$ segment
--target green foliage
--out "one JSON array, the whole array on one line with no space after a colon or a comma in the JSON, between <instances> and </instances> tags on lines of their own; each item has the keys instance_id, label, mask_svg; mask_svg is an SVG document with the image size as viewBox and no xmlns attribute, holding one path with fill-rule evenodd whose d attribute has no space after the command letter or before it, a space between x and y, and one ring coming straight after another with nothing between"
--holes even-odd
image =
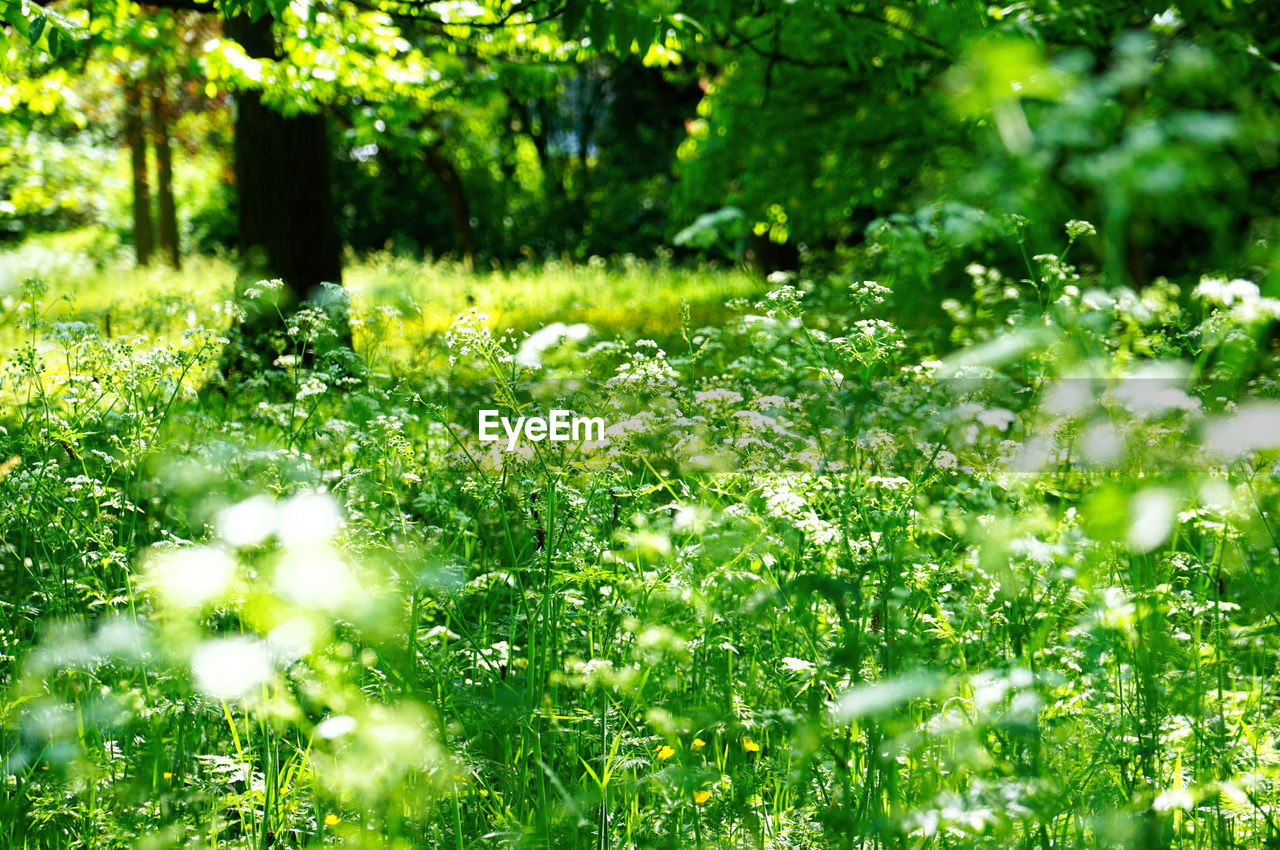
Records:
<instances>
[{"instance_id":1,"label":"green foliage","mask_svg":"<svg viewBox=\"0 0 1280 850\"><path fill-rule=\"evenodd\" d=\"M9 32L23 41L22 47L29 49L43 49L56 58L64 55L74 49L74 42L85 34L73 21L46 5L26 0L4 0L0 5L0 23L4 28L0 30L0 49L7 48L12 37Z\"/></svg>"},{"instance_id":2,"label":"green foliage","mask_svg":"<svg viewBox=\"0 0 1280 850\"><path fill-rule=\"evenodd\" d=\"M204 23L85 0L53 20L37 4L5 4L0 220L10 231L58 228L0 258L0 846L19 847L870 847L1272 848L1280 732L1275 715L1280 418L1275 340L1276 23L1266 4L1088 2L841 4L817 0L425 4L244 2L217 8L273 22L280 54L255 58ZM238 282L226 260L198 258L183 272L121 269L126 173L109 123L122 107L113 86L157 69L186 81L178 179L191 243L228 239L228 102L254 91L278 111L328 116L344 237L360 253L324 306L305 302L263 335L264 369L225 377L245 310L275 311L282 281ZM482 440L480 410L518 419L563 410L604 420L604 434L568 442ZM772 245L804 250L805 267L765 276L677 266L664 238L685 252L743 259Z\"/></svg>"},{"instance_id":3,"label":"green foliage","mask_svg":"<svg viewBox=\"0 0 1280 850\"><path fill-rule=\"evenodd\" d=\"M1258 256L1250 235L1269 218L1277 162L1271 152L1280 120L1275 92L1247 41L1226 41L1214 30L1197 28L1175 16L1142 32L1128 32L1092 55L1081 50L1063 50L1050 64L1035 56L1031 42L1020 42L1018 63L1008 60L1009 42L979 42L947 78L958 108L982 117L994 130L979 148L960 191L997 209L1042 219L1081 211L1099 222L1106 253L1095 256L1113 277L1142 285L1161 275L1194 278L1204 267L1243 271L1247 254ZM996 90L1007 92L1003 99L991 100Z\"/></svg>"},{"instance_id":4,"label":"green foliage","mask_svg":"<svg viewBox=\"0 0 1280 850\"><path fill-rule=\"evenodd\" d=\"M86 165L101 174L119 172L116 152L80 140L65 142L56 138L41 137L36 133L23 134L19 128L11 128L0 141L0 191L5 199L0 205L0 224L6 237L23 236L29 231L45 232L69 229L105 219L104 207L112 201L112 194L104 180L91 184L84 179Z\"/></svg>"},{"instance_id":5,"label":"green foliage","mask_svg":"<svg viewBox=\"0 0 1280 850\"><path fill-rule=\"evenodd\" d=\"M1268 678L1273 656L1277 401L1273 358L1258 345L1280 310L1250 282L1206 277L1190 292L1164 282L1139 293L1075 271L1066 255L1094 229L1073 220L1054 255L1016 231L1028 268L971 265L972 296L953 303L950 342L896 323L897 293L873 281L774 277L771 290L704 317L650 300L659 341L563 325L462 311L441 335L436 311L418 317L412 298L362 290L352 309L370 378L359 384L306 355L327 314L299 312L274 367L226 396L208 387L226 313L152 295L115 308L113 336L91 312L73 320L35 283L9 296L12 351L4 371L5 652L3 834L13 847L131 846L145 833L165 845L286 846L842 846L944 841L949 846L1174 846L1197 836L1210 846L1268 847L1276 747ZM563 408L607 420L605 438L585 444L480 442L476 411L493 406L514 417ZM551 269L512 290L516 307L578 274ZM635 266L626 278L679 280L679 274ZM393 280L396 260L369 275Z\"/></svg>"},{"instance_id":6,"label":"green foliage","mask_svg":"<svg viewBox=\"0 0 1280 850\"><path fill-rule=\"evenodd\" d=\"M905 209L922 190L932 188L939 147L954 143L963 130L929 102L929 84L958 52L982 14L968 4L922 4L916 9L849 10L837 4L812 2L800 4L706 4L699 55L707 64L705 96L681 149L680 211L689 219L709 207L732 205L743 209L761 236L816 246L832 241L856 241L874 217Z\"/></svg>"}]
</instances>

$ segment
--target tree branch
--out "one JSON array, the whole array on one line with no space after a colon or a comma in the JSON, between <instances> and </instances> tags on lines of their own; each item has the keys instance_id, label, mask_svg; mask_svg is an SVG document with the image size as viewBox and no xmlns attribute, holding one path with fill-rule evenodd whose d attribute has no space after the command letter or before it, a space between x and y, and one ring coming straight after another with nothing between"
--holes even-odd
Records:
<instances>
[{"instance_id":1,"label":"tree branch","mask_svg":"<svg viewBox=\"0 0 1280 850\"><path fill-rule=\"evenodd\" d=\"M523 20L515 20L516 16L527 13L542 2L537 0L525 6L514 6L495 21L448 21L429 8L434 0L341 0L349 5L362 10L390 15L397 24L425 24L431 26L437 34L445 35L456 40L460 40L458 36L449 32L449 28L489 31L534 25L550 21L560 16L568 5L566 0L544 14Z\"/></svg>"},{"instance_id":2,"label":"tree branch","mask_svg":"<svg viewBox=\"0 0 1280 850\"><path fill-rule=\"evenodd\" d=\"M841 9L837 8L837 14L842 16L855 18L872 22L912 38L925 46L930 48L944 58L952 58L950 53L940 42L919 33L903 25L882 17L877 16L865 10Z\"/></svg>"},{"instance_id":3,"label":"tree branch","mask_svg":"<svg viewBox=\"0 0 1280 850\"><path fill-rule=\"evenodd\" d=\"M219 11L217 4L208 0L139 0L141 6L179 11L190 11L202 13L214 13Z\"/></svg>"},{"instance_id":4,"label":"tree branch","mask_svg":"<svg viewBox=\"0 0 1280 850\"><path fill-rule=\"evenodd\" d=\"M560 16L568 5L566 0L544 14L524 20L514 20L519 15L527 13L537 6L542 4L543 0L536 0L525 6L513 6L495 21L448 21L429 8L435 0L339 0L338 6L344 3L360 10L390 15L393 19L402 22L434 25L442 35L450 28L463 28L485 30L497 30L509 27L530 26L550 21ZM142 6L168 10L213 13L223 11L218 3L211 0L138 0Z\"/></svg>"},{"instance_id":5,"label":"tree branch","mask_svg":"<svg viewBox=\"0 0 1280 850\"><path fill-rule=\"evenodd\" d=\"M728 50L746 49L769 62L771 66L775 64L784 64L814 70L847 67L847 63L842 60L809 60L782 51L779 46L777 37L773 39L773 47L769 49L758 46L756 42L777 32L775 28L769 28L755 35L747 35L737 30L730 24L725 24L725 35L718 36L713 39L718 46Z\"/></svg>"}]
</instances>

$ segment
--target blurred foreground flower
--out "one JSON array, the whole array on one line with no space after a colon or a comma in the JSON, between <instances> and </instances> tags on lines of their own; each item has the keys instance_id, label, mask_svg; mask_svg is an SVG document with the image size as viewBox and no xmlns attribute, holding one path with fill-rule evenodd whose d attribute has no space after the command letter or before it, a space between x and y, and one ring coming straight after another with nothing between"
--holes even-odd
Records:
<instances>
[{"instance_id":1,"label":"blurred foreground flower","mask_svg":"<svg viewBox=\"0 0 1280 850\"><path fill-rule=\"evenodd\" d=\"M148 571L152 585L164 602L179 608L194 608L218 601L224 596L234 580L236 565L234 560L221 549L209 546L200 546L166 552L158 556Z\"/></svg>"},{"instance_id":2,"label":"blurred foreground flower","mask_svg":"<svg viewBox=\"0 0 1280 850\"><path fill-rule=\"evenodd\" d=\"M244 697L267 682L273 674L267 650L260 640L245 636L227 638L215 638L200 645L192 654L191 665L198 689L214 699L231 700Z\"/></svg>"}]
</instances>

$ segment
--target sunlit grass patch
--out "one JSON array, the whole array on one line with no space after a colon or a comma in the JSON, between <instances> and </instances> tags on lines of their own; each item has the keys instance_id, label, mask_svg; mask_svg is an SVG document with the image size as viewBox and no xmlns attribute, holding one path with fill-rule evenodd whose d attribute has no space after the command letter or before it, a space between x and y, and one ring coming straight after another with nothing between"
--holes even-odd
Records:
<instances>
[{"instance_id":1,"label":"sunlit grass patch","mask_svg":"<svg viewBox=\"0 0 1280 850\"><path fill-rule=\"evenodd\" d=\"M11 346L17 342L13 321L28 281L37 281L47 288L42 297L41 318L49 322L84 321L94 325L106 336L141 334L152 337L177 336L188 328L226 325L225 314L218 314L215 307L230 296L234 281L234 266L223 258L189 257L179 271L160 265L134 268L117 258L99 263L53 240L47 244L26 244L16 249L0 252L0 308L0 344Z\"/></svg>"},{"instance_id":2,"label":"sunlit grass patch","mask_svg":"<svg viewBox=\"0 0 1280 850\"><path fill-rule=\"evenodd\" d=\"M729 315L724 303L734 298L747 297L760 291L763 283L744 272L709 268L685 269L637 262L611 265L602 262L573 266L556 263L477 275L449 263L422 263L383 255L349 268L346 278L357 311L387 306L396 307L403 327L398 340L387 340L399 357L423 357L422 342L442 336L458 313L473 307L488 315L491 329L530 333L551 322L584 323L603 336L671 338L679 333L682 303L689 306L689 321L695 326L716 322Z\"/></svg>"},{"instance_id":3,"label":"sunlit grass patch","mask_svg":"<svg viewBox=\"0 0 1280 850\"><path fill-rule=\"evenodd\" d=\"M602 336L669 338L679 333L682 304L687 304L692 325L715 324L726 316L725 301L758 293L764 284L742 271L711 268L685 269L636 261L571 265L556 263L475 274L454 263L423 261L387 254L377 254L354 263L344 273L357 317L392 313L397 319L371 332L357 320L356 343L361 350L376 337L384 355L421 364L425 345L427 357L444 353L433 346L458 313L474 307L489 315L492 329L530 333L551 322L585 323ZM237 270L226 258L188 257L179 272L159 265L137 269L117 259L96 262L84 251L84 237L46 239L0 253L0 296L10 313L20 299L24 281L38 278L49 288L44 297L47 321L89 321L106 335L134 334L175 337L191 327L226 327L228 313L221 306L232 294ZM13 327L0 327L0 341L9 347L17 342Z\"/></svg>"}]
</instances>

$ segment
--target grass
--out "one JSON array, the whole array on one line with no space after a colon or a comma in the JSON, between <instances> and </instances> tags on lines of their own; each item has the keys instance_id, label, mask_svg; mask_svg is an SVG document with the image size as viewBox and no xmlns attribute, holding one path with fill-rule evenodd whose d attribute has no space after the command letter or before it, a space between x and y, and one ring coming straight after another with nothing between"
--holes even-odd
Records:
<instances>
[{"instance_id":1,"label":"grass","mask_svg":"<svg viewBox=\"0 0 1280 850\"><path fill-rule=\"evenodd\" d=\"M51 269L48 294L15 290L0 333L17 342L5 363L0 436L0 623L6 700L0 706L0 844L17 848L124 847L1260 847L1274 844L1276 623L1273 438L1258 436L1252 449L1220 440L1275 406L1269 360L1254 347L1280 306L1258 297L1230 305L1157 287L1138 295L1074 276L1046 288L977 290L950 357L895 321L893 293L833 277L769 292L740 274L655 267L549 268L477 277L380 256L350 269L361 348L376 368L354 384L327 358L324 328L314 328L315 361L289 360L224 394L197 391L218 353L228 270L216 261L193 261L183 274ZM607 419L609 438L598 445L528 443L511 452L476 438L476 410L496 406L510 413L565 406ZM1126 409L1123 393L1064 408L1051 390L1091 374L1114 378L1156 361L1186 363L1192 377L1158 409ZM553 321L589 323L593 337L550 345L533 362L513 357L526 332ZM1052 451L1013 467L1001 458L1043 439ZM1088 463L1106 428L1120 452ZM476 306L491 323L452 316Z\"/></svg>"},{"instance_id":2,"label":"grass","mask_svg":"<svg viewBox=\"0 0 1280 850\"><path fill-rule=\"evenodd\" d=\"M490 315L492 328L527 333L552 322L586 323L604 336L632 335L668 338L678 331L682 305L688 305L694 324L712 323L726 316L725 302L761 293L764 283L746 272L711 268L691 270L631 261L595 261L586 265L548 264L474 274L451 262L423 262L387 253L350 259L344 282L359 313L391 306L398 314L394 347L400 357L409 357L425 343L439 340L457 314L473 307ZM88 319L115 333L168 333L191 324L231 296L236 273L233 264L219 258L191 257L179 273L161 266L137 269L110 253L95 263L88 245L94 234L93 230L39 237L0 255L0 296L15 302L25 280L37 277L48 287L49 320Z\"/></svg>"}]
</instances>

